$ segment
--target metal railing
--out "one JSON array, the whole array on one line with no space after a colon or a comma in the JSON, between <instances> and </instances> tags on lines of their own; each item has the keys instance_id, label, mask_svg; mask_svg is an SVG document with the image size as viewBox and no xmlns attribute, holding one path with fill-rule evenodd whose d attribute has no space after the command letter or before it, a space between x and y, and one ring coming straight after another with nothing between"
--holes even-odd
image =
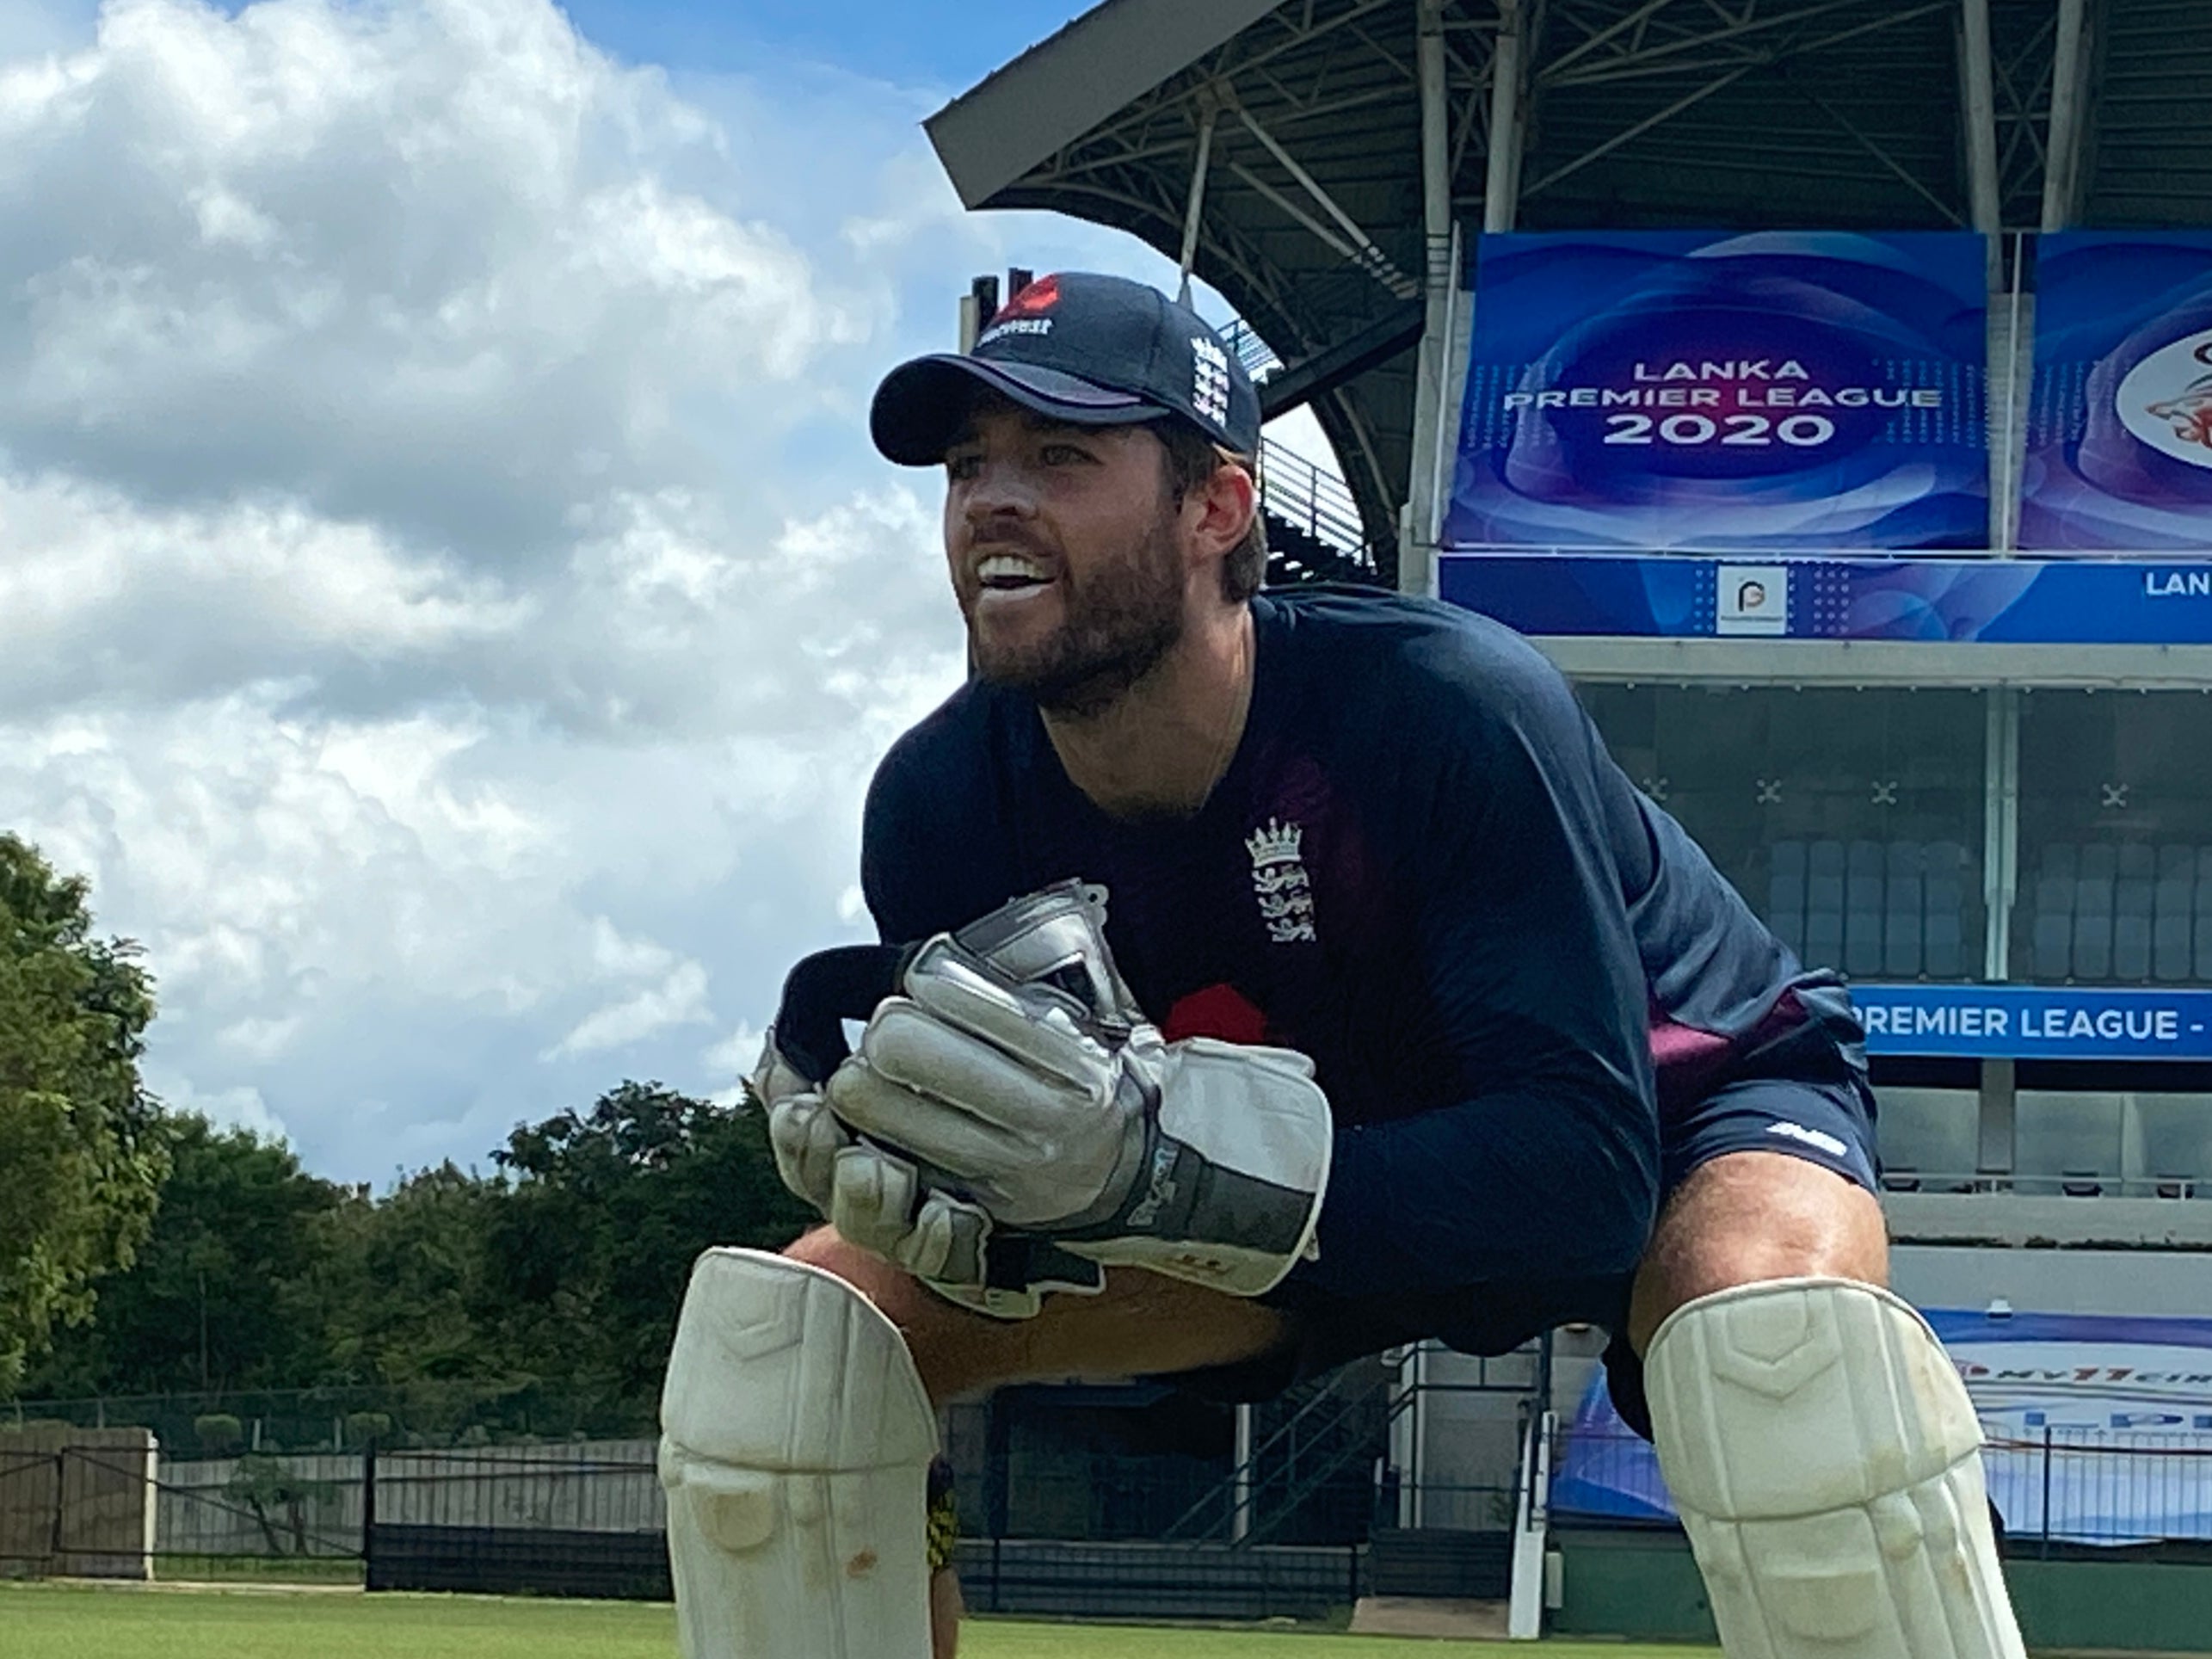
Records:
<instances>
[{"instance_id":1,"label":"metal railing","mask_svg":"<svg viewBox=\"0 0 2212 1659\"><path fill-rule=\"evenodd\" d=\"M1352 494L1340 478L1275 440L1263 440L1260 461L1260 484L1263 504L1271 519L1292 527L1322 549L1372 571L1375 563Z\"/></svg>"},{"instance_id":2,"label":"metal railing","mask_svg":"<svg viewBox=\"0 0 2212 1659\"><path fill-rule=\"evenodd\" d=\"M1285 367L1283 361L1269 345L1242 318L1233 320L1219 331L1223 341L1236 356L1255 385L1263 383L1272 374Z\"/></svg>"},{"instance_id":3,"label":"metal railing","mask_svg":"<svg viewBox=\"0 0 2212 1659\"><path fill-rule=\"evenodd\" d=\"M2155 1199L2166 1200L2212 1200L2212 1179L2195 1175L2127 1175L2104 1170L2080 1169L2055 1172L1982 1169L1971 1171L1924 1169L1906 1165L1885 1164L1881 1180L1884 1191L1894 1193L1953 1196L2000 1194L2041 1197Z\"/></svg>"},{"instance_id":4,"label":"metal railing","mask_svg":"<svg viewBox=\"0 0 2212 1659\"><path fill-rule=\"evenodd\" d=\"M2212 1545L2212 1430L2147 1431L2052 1427L2027 1430L1992 1428L1982 1454L1988 1496L2007 1551L2017 1556L2155 1545L2194 1555ZM1650 1445L1624 1429L1609 1433L1562 1426L1555 1442L1550 1514L1555 1524L1600 1526L1673 1524L1673 1509Z\"/></svg>"},{"instance_id":5,"label":"metal railing","mask_svg":"<svg viewBox=\"0 0 2212 1659\"><path fill-rule=\"evenodd\" d=\"M1379 567L1352 493L1337 473L1276 440L1262 438L1259 459L1262 503L1270 518L1302 535L1312 547L1283 551L1291 575L1299 579L1374 580ZM1284 367L1282 360L1250 326L1239 318L1220 331L1257 385ZM1319 556L1319 567L1309 570L1300 555L1309 552Z\"/></svg>"},{"instance_id":6,"label":"metal railing","mask_svg":"<svg viewBox=\"0 0 2212 1659\"><path fill-rule=\"evenodd\" d=\"M1380 1380L1360 1366L1347 1368L1312 1386L1312 1391L1279 1424L1256 1442L1244 1462L1186 1508L1163 1533L1166 1541L1226 1538L1241 1547L1263 1543L1346 1471L1359 1465L1358 1486L1363 1505L1372 1505L1374 1483L1370 1470L1386 1443L1389 1427L1408 1406L1414 1394L1402 1387L1402 1363Z\"/></svg>"}]
</instances>

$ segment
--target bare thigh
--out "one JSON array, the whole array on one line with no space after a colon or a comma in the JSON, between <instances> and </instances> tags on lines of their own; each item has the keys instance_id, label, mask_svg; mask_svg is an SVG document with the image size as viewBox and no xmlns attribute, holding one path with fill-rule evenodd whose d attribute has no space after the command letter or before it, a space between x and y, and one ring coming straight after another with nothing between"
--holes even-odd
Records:
<instances>
[{"instance_id":1,"label":"bare thigh","mask_svg":"<svg viewBox=\"0 0 2212 1659\"><path fill-rule=\"evenodd\" d=\"M1013 1382L1068 1378L1102 1379L1177 1372L1245 1361L1263 1356L1287 1339L1285 1317L1259 1304L1137 1269L1109 1269L1105 1289L1096 1296L1054 1294L1035 1318L1015 1321L997 1320L948 1303L894 1265L848 1243L826 1225L810 1231L787 1249L787 1255L836 1274L870 1298L904 1333L929 1396L937 1403Z\"/></svg>"},{"instance_id":2,"label":"bare thigh","mask_svg":"<svg viewBox=\"0 0 2212 1659\"><path fill-rule=\"evenodd\" d=\"M1889 1271L1886 1225L1877 1200L1864 1188L1823 1167L1782 1154L1746 1151L1727 1154L1696 1169L1669 1197L1636 1280L1630 1322L1630 1343L1640 1354L1668 1315L1691 1299L1742 1286L1776 1279L1810 1276L1845 1278L1886 1287Z\"/></svg>"}]
</instances>

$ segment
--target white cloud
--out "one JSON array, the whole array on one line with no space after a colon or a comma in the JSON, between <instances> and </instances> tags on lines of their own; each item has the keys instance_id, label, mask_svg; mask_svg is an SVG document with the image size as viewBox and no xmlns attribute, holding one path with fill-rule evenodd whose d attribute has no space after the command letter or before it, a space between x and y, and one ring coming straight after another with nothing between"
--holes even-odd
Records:
<instances>
[{"instance_id":1,"label":"white cloud","mask_svg":"<svg viewBox=\"0 0 2212 1659\"><path fill-rule=\"evenodd\" d=\"M658 983L601 1007L585 1017L549 1052L548 1058L585 1054L627 1047L678 1026L710 1022L705 970L697 962L686 961L675 966Z\"/></svg>"},{"instance_id":2,"label":"white cloud","mask_svg":"<svg viewBox=\"0 0 2212 1659\"><path fill-rule=\"evenodd\" d=\"M156 1088L171 1111L200 1114L222 1129L243 1129L268 1140L288 1139L285 1124L270 1111L257 1089L247 1086L204 1094L196 1091L187 1080L179 1079L165 1089ZM157 1086L162 1081L157 1072L152 1080Z\"/></svg>"},{"instance_id":3,"label":"white cloud","mask_svg":"<svg viewBox=\"0 0 2212 1659\"><path fill-rule=\"evenodd\" d=\"M1119 236L1036 215L963 215L915 128L936 96L766 64L746 81L623 66L597 52L546 0L262 0L234 14L183 0L111 0L90 28L71 5L0 0L0 822L92 879L102 926L140 939L161 993L148 1077L171 1102L293 1138L311 1169L350 1181L489 1151L516 1121L584 1102L628 1074L724 1097L752 1058L791 960L866 928L855 881L860 793L884 746L958 682L961 644L938 552L933 481L884 466L866 445L866 398L892 361L944 344L969 274L1012 263L1168 271Z\"/></svg>"}]
</instances>

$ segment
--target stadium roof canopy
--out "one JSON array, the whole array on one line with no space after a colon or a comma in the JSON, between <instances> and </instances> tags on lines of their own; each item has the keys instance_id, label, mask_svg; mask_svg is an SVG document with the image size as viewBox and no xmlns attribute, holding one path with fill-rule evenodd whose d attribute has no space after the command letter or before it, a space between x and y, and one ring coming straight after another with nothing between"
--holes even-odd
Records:
<instances>
[{"instance_id":1,"label":"stadium roof canopy","mask_svg":"<svg viewBox=\"0 0 2212 1659\"><path fill-rule=\"evenodd\" d=\"M2135 227L2212 225L2212 4L2198 0L1106 0L932 117L928 133L968 207L1051 208L1131 231L1218 289L1289 366L1267 388L1272 410L1311 398L1377 539L1395 524L1417 443L1415 345L1449 268L1451 230L1659 227L2027 230L2075 225Z\"/></svg>"}]
</instances>

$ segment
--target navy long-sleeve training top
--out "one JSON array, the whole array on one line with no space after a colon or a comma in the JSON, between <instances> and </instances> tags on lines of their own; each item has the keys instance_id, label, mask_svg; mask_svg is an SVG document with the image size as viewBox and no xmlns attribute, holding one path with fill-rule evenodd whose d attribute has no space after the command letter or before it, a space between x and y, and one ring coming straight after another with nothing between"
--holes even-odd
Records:
<instances>
[{"instance_id":1,"label":"navy long-sleeve training top","mask_svg":"<svg viewBox=\"0 0 2212 1659\"><path fill-rule=\"evenodd\" d=\"M1227 773L1194 817L1141 823L1110 817L1073 786L1026 695L972 681L897 743L871 785L864 830L863 890L883 939L899 943L960 927L1015 897L1073 877L1108 888L1108 939L1130 987L1170 1039L1199 1034L1289 1046L1312 1057L1339 1127L1317 1260L1298 1269L1302 1281L1340 1294L1627 1273L1639 1259L1657 1208L1662 1112L1738 1075L1838 1076L1855 1064L1856 1017L1833 975L1803 972L1680 829L1621 774L1562 676L1524 639L1473 613L1395 595L1315 588L1255 598L1255 681L1247 728Z\"/></svg>"}]
</instances>

